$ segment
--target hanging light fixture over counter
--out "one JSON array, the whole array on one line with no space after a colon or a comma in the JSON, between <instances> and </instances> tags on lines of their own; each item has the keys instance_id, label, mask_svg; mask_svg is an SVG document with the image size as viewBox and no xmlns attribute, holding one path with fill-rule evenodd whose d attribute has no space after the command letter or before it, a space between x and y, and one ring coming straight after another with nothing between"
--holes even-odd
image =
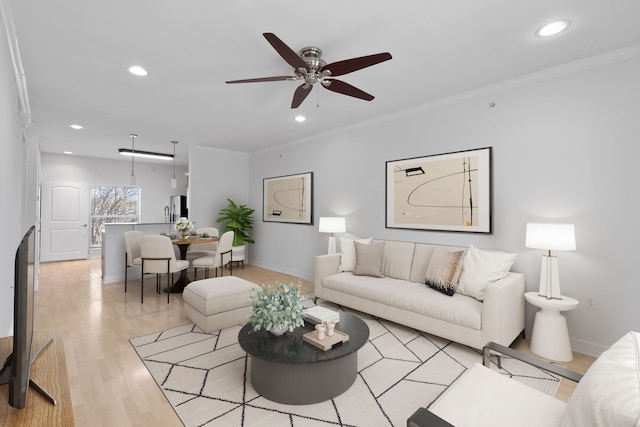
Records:
<instances>
[{"instance_id":1,"label":"hanging light fixture over counter","mask_svg":"<svg viewBox=\"0 0 640 427\"><path fill-rule=\"evenodd\" d=\"M120 148L119 152L121 155L137 157L157 159L166 160L171 160L175 157L171 154L167 154L147 151L136 150Z\"/></svg>"},{"instance_id":2,"label":"hanging light fixture over counter","mask_svg":"<svg viewBox=\"0 0 640 427\"><path fill-rule=\"evenodd\" d=\"M171 142L173 145L173 176L171 180L171 188L177 188L177 182L175 172L175 156L176 144L179 142L177 141L171 141Z\"/></svg>"}]
</instances>

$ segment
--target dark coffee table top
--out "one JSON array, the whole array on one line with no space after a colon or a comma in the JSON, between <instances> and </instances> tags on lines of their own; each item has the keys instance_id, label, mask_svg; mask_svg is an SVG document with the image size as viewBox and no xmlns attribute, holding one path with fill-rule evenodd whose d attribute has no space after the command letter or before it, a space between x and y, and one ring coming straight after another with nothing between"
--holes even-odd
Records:
<instances>
[{"instance_id":1,"label":"dark coffee table top","mask_svg":"<svg viewBox=\"0 0 640 427\"><path fill-rule=\"evenodd\" d=\"M348 341L328 351L324 351L302 340L302 335L313 330L315 326L305 322L304 326L296 328L293 332L287 332L280 336L276 336L264 330L252 331L252 326L249 322L241 329L238 335L238 341L242 349L253 357L273 363L292 364L304 364L315 363L332 360L354 353L367 342L369 335L369 330L365 322L352 314L340 312L340 322L336 325L336 329L349 335Z\"/></svg>"}]
</instances>

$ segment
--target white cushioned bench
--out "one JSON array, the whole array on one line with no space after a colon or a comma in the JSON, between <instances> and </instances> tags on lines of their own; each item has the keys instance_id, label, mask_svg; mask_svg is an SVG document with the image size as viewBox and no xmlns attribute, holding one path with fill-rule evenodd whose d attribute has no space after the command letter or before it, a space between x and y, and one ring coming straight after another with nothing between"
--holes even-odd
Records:
<instances>
[{"instance_id":1,"label":"white cushioned bench","mask_svg":"<svg viewBox=\"0 0 640 427\"><path fill-rule=\"evenodd\" d=\"M252 289L261 290L260 286L235 276L227 276L194 281L190 283L184 290L183 294L185 313L188 319L204 331L208 333L235 325L247 323L251 310L248 299Z\"/></svg>"}]
</instances>

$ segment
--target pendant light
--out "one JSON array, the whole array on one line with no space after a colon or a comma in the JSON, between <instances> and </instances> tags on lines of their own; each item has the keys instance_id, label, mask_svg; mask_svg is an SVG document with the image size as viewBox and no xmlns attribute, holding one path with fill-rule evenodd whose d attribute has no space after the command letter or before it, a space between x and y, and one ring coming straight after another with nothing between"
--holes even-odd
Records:
<instances>
[{"instance_id":1,"label":"pendant light","mask_svg":"<svg viewBox=\"0 0 640 427\"><path fill-rule=\"evenodd\" d=\"M175 170L176 144L179 142L177 141L171 141L173 145L173 176L171 180L171 188L177 188L177 182L176 177Z\"/></svg>"},{"instance_id":2,"label":"pendant light","mask_svg":"<svg viewBox=\"0 0 640 427\"><path fill-rule=\"evenodd\" d=\"M131 171L130 182L131 186L136 184L136 179L134 171L134 155L132 155L131 158ZM135 139L137 135L132 133L132 134L128 135L131 137L132 143L132 153L135 153Z\"/></svg>"}]
</instances>

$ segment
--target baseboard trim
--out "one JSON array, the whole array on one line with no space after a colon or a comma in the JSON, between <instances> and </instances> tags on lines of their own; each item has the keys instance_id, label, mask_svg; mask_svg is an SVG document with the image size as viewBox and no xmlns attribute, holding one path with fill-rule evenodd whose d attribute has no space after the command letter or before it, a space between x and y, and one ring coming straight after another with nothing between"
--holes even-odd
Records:
<instances>
[{"instance_id":1,"label":"baseboard trim","mask_svg":"<svg viewBox=\"0 0 640 427\"><path fill-rule=\"evenodd\" d=\"M570 340L573 351L579 353L595 357L599 357L608 347L603 345L584 340L577 339L571 338Z\"/></svg>"},{"instance_id":2,"label":"baseboard trim","mask_svg":"<svg viewBox=\"0 0 640 427\"><path fill-rule=\"evenodd\" d=\"M313 276L310 276L301 271L287 269L280 266L268 264L268 263L258 263L251 261L252 265L274 271L281 273L286 274L300 278L304 280L313 281L314 280Z\"/></svg>"}]
</instances>

